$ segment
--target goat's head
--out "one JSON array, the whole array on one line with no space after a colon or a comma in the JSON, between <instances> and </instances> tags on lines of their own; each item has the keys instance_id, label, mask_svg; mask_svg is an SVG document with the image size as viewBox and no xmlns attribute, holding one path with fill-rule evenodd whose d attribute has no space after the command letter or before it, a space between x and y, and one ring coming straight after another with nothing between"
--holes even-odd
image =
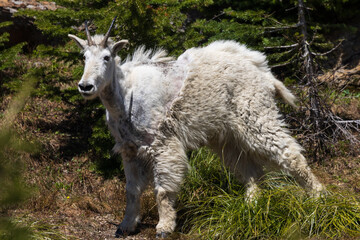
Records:
<instances>
[{"instance_id":1,"label":"goat's head","mask_svg":"<svg viewBox=\"0 0 360 240\"><path fill-rule=\"evenodd\" d=\"M84 54L85 66L83 75L78 85L78 89L82 96L87 99L91 99L97 97L104 87L108 85L114 76L115 62L115 58L119 50L120 50L129 42L126 40L122 40L118 42L114 43L109 37L112 28L114 24L116 18L115 17L108 31L104 36L98 35L91 37L88 29L87 22L85 22L85 27L87 38L87 40L84 40L74 35L69 34L68 36L75 41L82 50Z\"/></svg>"}]
</instances>

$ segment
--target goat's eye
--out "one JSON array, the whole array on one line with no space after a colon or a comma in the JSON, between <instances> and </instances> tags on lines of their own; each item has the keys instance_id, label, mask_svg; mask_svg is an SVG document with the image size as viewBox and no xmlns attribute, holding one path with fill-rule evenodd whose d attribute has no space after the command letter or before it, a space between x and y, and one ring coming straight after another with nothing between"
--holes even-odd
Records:
<instances>
[{"instance_id":1,"label":"goat's eye","mask_svg":"<svg viewBox=\"0 0 360 240\"><path fill-rule=\"evenodd\" d=\"M109 61L110 60L110 56L105 56L104 59L104 61Z\"/></svg>"}]
</instances>

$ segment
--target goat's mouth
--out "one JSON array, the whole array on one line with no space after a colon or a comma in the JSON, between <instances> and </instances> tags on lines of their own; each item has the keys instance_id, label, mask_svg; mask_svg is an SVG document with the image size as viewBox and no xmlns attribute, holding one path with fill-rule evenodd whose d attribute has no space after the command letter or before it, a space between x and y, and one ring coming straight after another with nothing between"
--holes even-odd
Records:
<instances>
[{"instance_id":1,"label":"goat's mouth","mask_svg":"<svg viewBox=\"0 0 360 240\"><path fill-rule=\"evenodd\" d=\"M96 97L96 94L93 92L80 92L82 96L86 99L92 99Z\"/></svg>"},{"instance_id":2,"label":"goat's mouth","mask_svg":"<svg viewBox=\"0 0 360 240\"><path fill-rule=\"evenodd\" d=\"M94 94L92 93L90 93L82 92L84 93L80 93L85 97L90 97Z\"/></svg>"},{"instance_id":3,"label":"goat's mouth","mask_svg":"<svg viewBox=\"0 0 360 240\"><path fill-rule=\"evenodd\" d=\"M79 91L83 98L84 97L86 99L92 99L96 97L96 91L83 91L79 89Z\"/></svg>"},{"instance_id":4,"label":"goat's mouth","mask_svg":"<svg viewBox=\"0 0 360 240\"><path fill-rule=\"evenodd\" d=\"M79 84L78 90L82 96L86 99L91 99L96 97L97 90L96 86L92 85L81 85Z\"/></svg>"}]
</instances>

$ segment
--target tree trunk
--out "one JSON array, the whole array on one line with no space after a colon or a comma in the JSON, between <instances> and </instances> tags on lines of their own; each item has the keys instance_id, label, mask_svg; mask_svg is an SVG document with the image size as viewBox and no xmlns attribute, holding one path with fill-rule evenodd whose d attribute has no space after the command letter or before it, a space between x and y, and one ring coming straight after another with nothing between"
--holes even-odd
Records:
<instances>
[{"instance_id":1,"label":"tree trunk","mask_svg":"<svg viewBox=\"0 0 360 240\"><path fill-rule=\"evenodd\" d=\"M307 29L307 24L305 16L305 11L306 9L303 0L298 0L298 12L299 24L302 36L300 44L302 51L302 55L304 59L304 68L305 72L304 81L306 86L308 86L308 95L310 103L310 119L314 133L314 139L317 143L316 149L323 148L324 146L323 131L323 127L322 129L324 119L322 106L321 105L316 82L315 66L312 52L308 41L309 39L309 35Z\"/></svg>"}]
</instances>

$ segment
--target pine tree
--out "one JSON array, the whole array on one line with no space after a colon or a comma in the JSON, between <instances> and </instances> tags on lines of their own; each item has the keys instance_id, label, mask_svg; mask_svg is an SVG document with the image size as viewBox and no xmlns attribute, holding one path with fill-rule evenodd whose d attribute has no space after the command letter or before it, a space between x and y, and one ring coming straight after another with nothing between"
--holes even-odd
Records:
<instances>
[{"instance_id":1,"label":"pine tree","mask_svg":"<svg viewBox=\"0 0 360 240\"><path fill-rule=\"evenodd\" d=\"M331 111L331 107L327 104L325 99L320 94L320 85L318 80L318 76L321 72L321 60L327 59L327 55L332 54L341 44L340 40L336 45L325 38L326 34L323 30L323 24L311 20L308 6L315 6L321 7L320 3L316 1L307 1L308 5L302 0L299 0L292 10L297 10L297 22L293 24L284 25L268 28L270 33L276 33L281 32L286 36L292 37L293 41L286 45L271 46L265 48L274 51L273 56L280 56L285 59L283 62L273 66L273 68L289 66L294 66L298 69L293 76L297 77L301 86L306 94L306 98L303 103L302 125L307 133L307 138L311 145L315 161L321 153L329 153L330 150L328 146L335 141L342 139L348 139L352 144L360 142L351 134L350 128L359 129L346 122L346 126L342 125L342 120ZM334 28L339 27L328 22L327 27ZM287 67L288 71L294 69L294 67ZM318 51L324 51L320 54Z\"/></svg>"}]
</instances>

